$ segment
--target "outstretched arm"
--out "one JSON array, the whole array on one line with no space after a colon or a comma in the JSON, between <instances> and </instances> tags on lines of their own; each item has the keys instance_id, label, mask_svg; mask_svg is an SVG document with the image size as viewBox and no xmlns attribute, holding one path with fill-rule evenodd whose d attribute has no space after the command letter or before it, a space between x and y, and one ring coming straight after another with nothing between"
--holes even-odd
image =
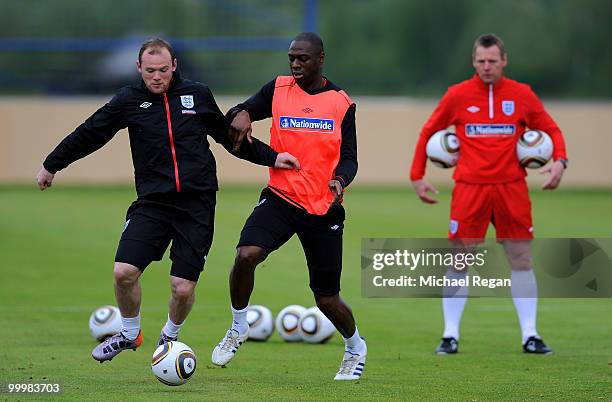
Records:
<instances>
[{"instance_id":1,"label":"outstretched arm","mask_svg":"<svg viewBox=\"0 0 612 402\"><path fill-rule=\"evenodd\" d=\"M63 139L51 153L47 157L43 163L43 167L37 175L37 182L41 191L51 186L55 174L75 161L80 159L96 151L109 142L118 131L126 127L123 116L121 103L122 93L119 93L109 102L99 109L73 132Z\"/></svg>"},{"instance_id":2,"label":"outstretched arm","mask_svg":"<svg viewBox=\"0 0 612 402\"><path fill-rule=\"evenodd\" d=\"M217 105L212 94L207 87L205 95L207 99L209 112L204 118L204 122L207 132L216 142L220 144L229 152L238 157L260 165L279 168L299 169L299 163L296 158L286 152L280 154L275 151L268 145L253 137L250 137L251 125L251 119L247 112L232 108L226 117L224 117ZM237 144L229 134L236 131L249 132L249 137L248 141Z\"/></svg>"},{"instance_id":3,"label":"outstretched arm","mask_svg":"<svg viewBox=\"0 0 612 402\"><path fill-rule=\"evenodd\" d=\"M239 157L261 165L284 169L292 169L299 170L300 166L299 161L292 155L286 152L278 153L268 145L249 135L252 130L250 116L246 111L240 111L235 116L230 125L229 131L240 131L243 133L248 133L248 142L240 142L237 153L235 149L236 143L231 142L226 139L222 141L223 146L229 151L234 153Z\"/></svg>"}]
</instances>

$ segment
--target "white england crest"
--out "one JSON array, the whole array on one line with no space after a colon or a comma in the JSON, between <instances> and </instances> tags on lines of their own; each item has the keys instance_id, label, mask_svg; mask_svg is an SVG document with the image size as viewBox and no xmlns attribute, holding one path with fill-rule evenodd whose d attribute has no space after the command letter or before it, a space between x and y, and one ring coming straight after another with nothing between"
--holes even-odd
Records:
<instances>
[{"instance_id":1,"label":"white england crest","mask_svg":"<svg viewBox=\"0 0 612 402\"><path fill-rule=\"evenodd\" d=\"M502 110L505 115L509 116L513 114L515 110L515 105L514 101L510 101L504 100L502 102Z\"/></svg>"},{"instance_id":2,"label":"white england crest","mask_svg":"<svg viewBox=\"0 0 612 402\"><path fill-rule=\"evenodd\" d=\"M193 108L194 104L193 95L182 95L180 96L182 105L186 108Z\"/></svg>"},{"instance_id":3,"label":"white england crest","mask_svg":"<svg viewBox=\"0 0 612 402\"><path fill-rule=\"evenodd\" d=\"M449 229L451 234L453 234L453 235L457 233L459 226L459 222L456 220L452 220L451 218L449 225Z\"/></svg>"}]
</instances>

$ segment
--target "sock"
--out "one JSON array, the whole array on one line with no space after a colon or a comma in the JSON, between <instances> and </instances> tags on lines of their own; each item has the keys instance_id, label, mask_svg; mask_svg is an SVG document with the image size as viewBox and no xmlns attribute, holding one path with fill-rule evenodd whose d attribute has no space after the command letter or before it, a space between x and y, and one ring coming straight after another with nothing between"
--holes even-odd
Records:
<instances>
[{"instance_id":1,"label":"sock","mask_svg":"<svg viewBox=\"0 0 612 402\"><path fill-rule=\"evenodd\" d=\"M366 345L364 340L360 336L357 327L355 327L355 332L351 337L347 338L343 338L345 343L345 350L350 352L354 354L363 354L366 350Z\"/></svg>"},{"instance_id":2,"label":"sock","mask_svg":"<svg viewBox=\"0 0 612 402\"><path fill-rule=\"evenodd\" d=\"M173 322L168 315L168 318L166 323L162 331L168 337L173 338L177 338L180 330L184 322L178 325Z\"/></svg>"},{"instance_id":3,"label":"sock","mask_svg":"<svg viewBox=\"0 0 612 402\"><path fill-rule=\"evenodd\" d=\"M444 329L443 338L451 338L459 339L459 327L462 315L468 297L468 287L464 286L449 286L443 288L443 300L442 300L444 320ZM467 275L467 270L460 272L454 271L449 269L446 273L446 277L449 279L465 279Z\"/></svg>"},{"instance_id":4,"label":"sock","mask_svg":"<svg viewBox=\"0 0 612 402\"><path fill-rule=\"evenodd\" d=\"M134 340L137 338L140 331L140 313L135 317L122 317L122 325L121 332L124 336L126 338L130 340Z\"/></svg>"},{"instance_id":5,"label":"sock","mask_svg":"<svg viewBox=\"0 0 612 402\"><path fill-rule=\"evenodd\" d=\"M249 331L249 327L246 316L247 315L248 305L246 307L240 310L236 310L232 305L231 309L233 316L233 320L231 329L237 331L241 336Z\"/></svg>"},{"instance_id":6,"label":"sock","mask_svg":"<svg viewBox=\"0 0 612 402\"><path fill-rule=\"evenodd\" d=\"M537 285L535 276L533 270L525 271L513 271L511 273L511 280L512 284L511 289L514 304L517 312L522 334L522 343L524 344L530 336L538 336L536 328L537 302Z\"/></svg>"}]
</instances>

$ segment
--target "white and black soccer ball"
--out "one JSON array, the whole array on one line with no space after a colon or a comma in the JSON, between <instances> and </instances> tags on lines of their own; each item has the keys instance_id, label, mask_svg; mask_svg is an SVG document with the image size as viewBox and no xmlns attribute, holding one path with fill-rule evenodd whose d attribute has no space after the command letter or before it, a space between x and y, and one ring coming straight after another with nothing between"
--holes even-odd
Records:
<instances>
[{"instance_id":1,"label":"white and black soccer ball","mask_svg":"<svg viewBox=\"0 0 612 402\"><path fill-rule=\"evenodd\" d=\"M169 341L157 347L153 355L151 364L152 372L160 382L170 386L176 386L184 384L192 377L196 369L197 362L196 357L192 349L184 343L176 341Z\"/></svg>"},{"instance_id":2,"label":"white and black soccer ball","mask_svg":"<svg viewBox=\"0 0 612 402\"><path fill-rule=\"evenodd\" d=\"M248 308L246 317L249 325L249 333L248 338L249 340L266 341L272 334L274 330L274 322L271 310L264 306L260 305L253 305Z\"/></svg>"},{"instance_id":3,"label":"white and black soccer ball","mask_svg":"<svg viewBox=\"0 0 612 402\"><path fill-rule=\"evenodd\" d=\"M426 152L429 159L436 166L443 168L450 168L456 166L459 156L459 149L460 149L458 137L452 132L445 130L440 130L433 134L429 139L426 146Z\"/></svg>"},{"instance_id":4,"label":"white and black soccer ball","mask_svg":"<svg viewBox=\"0 0 612 402\"><path fill-rule=\"evenodd\" d=\"M101 342L106 338L115 335L121 331L121 315L119 310L116 306L106 305L108 306L103 306L95 310L91 315L89 321L89 327L91 335L97 340Z\"/></svg>"},{"instance_id":5,"label":"white and black soccer ball","mask_svg":"<svg viewBox=\"0 0 612 402\"><path fill-rule=\"evenodd\" d=\"M539 130L530 130L525 132L520 136L516 146L516 150L519 162L524 167L534 169L542 167L548 163L552 156L553 150L553 143L551 138L546 132Z\"/></svg>"},{"instance_id":6,"label":"white and black soccer ball","mask_svg":"<svg viewBox=\"0 0 612 402\"><path fill-rule=\"evenodd\" d=\"M306 311L305 307L298 305L289 305L280 311L276 318L276 329L281 338L288 342L298 342L302 340L298 328L300 317Z\"/></svg>"},{"instance_id":7,"label":"white and black soccer ball","mask_svg":"<svg viewBox=\"0 0 612 402\"><path fill-rule=\"evenodd\" d=\"M302 340L308 343L324 343L330 340L336 332L336 328L328 318L322 313L318 307L313 307L306 310L302 315L299 322L299 332Z\"/></svg>"}]
</instances>

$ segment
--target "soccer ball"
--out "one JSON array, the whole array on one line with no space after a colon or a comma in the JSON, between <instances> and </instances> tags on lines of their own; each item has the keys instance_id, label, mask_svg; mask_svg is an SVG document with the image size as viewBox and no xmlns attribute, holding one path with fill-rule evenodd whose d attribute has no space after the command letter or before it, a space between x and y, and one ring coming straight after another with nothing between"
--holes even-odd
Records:
<instances>
[{"instance_id":1,"label":"soccer ball","mask_svg":"<svg viewBox=\"0 0 612 402\"><path fill-rule=\"evenodd\" d=\"M248 340L265 341L272 335L274 328L274 322L272 312L267 307L260 305L251 305L248 310L246 316L249 327L249 331Z\"/></svg>"},{"instance_id":2,"label":"soccer ball","mask_svg":"<svg viewBox=\"0 0 612 402\"><path fill-rule=\"evenodd\" d=\"M194 373L196 368L196 357L192 349L184 343L176 341L169 341L157 347L153 355L151 364L152 372L160 382L170 386L176 386L185 384Z\"/></svg>"},{"instance_id":3,"label":"soccer ball","mask_svg":"<svg viewBox=\"0 0 612 402\"><path fill-rule=\"evenodd\" d=\"M426 146L426 153L431 162L435 165L442 168L449 168L456 165L459 157L459 141L455 133L445 130L440 130L433 134L429 139Z\"/></svg>"},{"instance_id":4,"label":"soccer ball","mask_svg":"<svg viewBox=\"0 0 612 402\"><path fill-rule=\"evenodd\" d=\"M281 338L288 342L297 342L302 340L298 328L299 321L302 314L306 311L305 307L298 305L290 305L281 310L277 316L276 321L276 329Z\"/></svg>"},{"instance_id":5,"label":"soccer ball","mask_svg":"<svg viewBox=\"0 0 612 402\"><path fill-rule=\"evenodd\" d=\"M324 343L331 339L336 331L336 329L330 320L316 307L313 307L306 310L302 315L299 322L299 332L302 338L302 340L308 343Z\"/></svg>"},{"instance_id":6,"label":"soccer ball","mask_svg":"<svg viewBox=\"0 0 612 402\"><path fill-rule=\"evenodd\" d=\"M121 315L119 309L113 306L107 305L108 306L103 306L95 310L91 315L89 321L89 327L91 335L97 340L101 342L106 338L115 335L121 331Z\"/></svg>"},{"instance_id":7,"label":"soccer ball","mask_svg":"<svg viewBox=\"0 0 612 402\"><path fill-rule=\"evenodd\" d=\"M553 144L549 135L543 131L537 130L531 130L523 133L519 138L516 148L517 155L520 163L523 167L534 169L544 166L551 159L553 151Z\"/></svg>"}]
</instances>

